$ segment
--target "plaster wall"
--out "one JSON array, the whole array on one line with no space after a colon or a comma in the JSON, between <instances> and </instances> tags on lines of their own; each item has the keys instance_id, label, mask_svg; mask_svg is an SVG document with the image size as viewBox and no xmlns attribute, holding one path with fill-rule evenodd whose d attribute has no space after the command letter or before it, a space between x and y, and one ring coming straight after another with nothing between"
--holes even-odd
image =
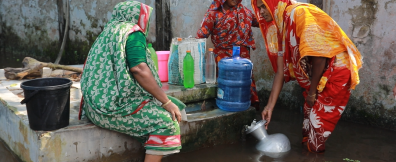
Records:
<instances>
[{"instance_id":1,"label":"plaster wall","mask_svg":"<svg viewBox=\"0 0 396 162\"><path fill-rule=\"evenodd\" d=\"M39 0L18 0L12 1L4 0L0 2L0 59L0 69L7 66L14 67L18 67L21 63L22 59L26 56L34 57L41 61L50 62L54 61L59 51L64 33L66 21L66 0L49 1ZM82 64L86 57L92 44L103 29L105 25L111 18L112 10L115 5L124 0L102 0L98 1L92 0L83 0L75 1L69 0L70 11L69 30L66 48L60 64ZM153 12L150 21L150 32L148 38L148 42L155 42L155 0L136 0L153 7Z\"/></svg>"},{"instance_id":2,"label":"plaster wall","mask_svg":"<svg viewBox=\"0 0 396 162\"><path fill-rule=\"evenodd\" d=\"M338 23L358 48L362 55L364 63L363 68L359 71L360 77L360 83L353 92L344 116L347 119L354 120L396 130L396 104L392 90L396 82L396 50L395 41L396 22L393 21L396 15L396 1L392 0L356 0L352 1L340 0L327 0L324 4L325 11Z\"/></svg>"},{"instance_id":3,"label":"plaster wall","mask_svg":"<svg viewBox=\"0 0 396 162\"><path fill-rule=\"evenodd\" d=\"M361 82L352 93L350 101L345 111L343 119L375 125L396 130L396 103L392 96L392 89L396 81L396 55L395 36L396 25L394 19L396 15L396 0L323 0L323 9L334 19L357 46L364 58L364 64L360 72L360 78ZM17 56L21 54L32 56L42 56L43 61L53 61L60 47L59 39L62 37L64 21L65 0L52 1L36 0L17 0L13 1L0 1L0 64L13 62L9 60L5 61L4 56ZM82 64L91 45L106 23L110 18L113 6L122 0L103 1L84 0L70 2L70 28L68 44L62 63ZM212 0L201 0L197 1L187 0L169 0L171 15L171 25L173 37L183 37L194 36ZM265 103L270 92L274 75L266 53L263 39L259 30L255 27L253 31L257 49L251 53L254 66L254 73L257 86L261 98ZM285 84L279 100L280 105L287 106L298 111L302 107L301 88L294 82ZM152 16L148 41L156 42L155 29L155 16ZM138 0L155 8L155 0ZM251 9L250 0L243 0L242 4ZM210 37L207 42L208 47L213 47ZM59 13L59 6L63 11Z\"/></svg>"},{"instance_id":4,"label":"plaster wall","mask_svg":"<svg viewBox=\"0 0 396 162\"><path fill-rule=\"evenodd\" d=\"M392 89L396 81L396 59L391 59L396 56L395 36L396 25L392 18L396 16L396 1L392 0L356 0L352 1L346 0L323 0L323 10L327 12L341 27L356 45L363 56L364 62L363 68L360 71L360 83L352 93L350 100L342 119L379 126L396 130L396 103L393 97ZM175 37L182 37L195 36L205 13L213 0L192 1L176 0L171 0L172 22L172 30ZM254 38L256 42L257 49L251 53L252 61L254 64L254 72L257 88L260 93L262 101L266 101L271 89L274 75L272 68L267 56L263 39L261 33L257 28L253 28ZM303 103L303 98L301 97L302 89L294 82L285 84L278 103L283 106L287 106L298 111L301 107ZM250 1L245 0L241 3L251 9ZM207 40L208 47L213 47L210 38ZM310 2L307 0L299 2Z\"/></svg>"}]
</instances>

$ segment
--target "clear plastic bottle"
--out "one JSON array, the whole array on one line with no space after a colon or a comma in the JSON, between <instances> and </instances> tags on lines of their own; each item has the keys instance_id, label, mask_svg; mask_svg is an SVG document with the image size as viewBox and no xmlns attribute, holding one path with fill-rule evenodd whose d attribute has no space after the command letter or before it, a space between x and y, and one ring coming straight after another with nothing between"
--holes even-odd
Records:
<instances>
[{"instance_id":1,"label":"clear plastic bottle","mask_svg":"<svg viewBox=\"0 0 396 162\"><path fill-rule=\"evenodd\" d=\"M214 55L213 50L213 48L209 48L208 53L205 60L205 75L206 83L212 84L216 83L216 64Z\"/></svg>"},{"instance_id":2,"label":"clear plastic bottle","mask_svg":"<svg viewBox=\"0 0 396 162\"><path fill-rule=\"evenodd\" d=\"M170 54L168 62L168 83L171 84L180 85L184 84L181 82L181 75L179 71L179 56L178 45L181 43L182 39L183 38L177 38L177 40L170 48Z\"/></svg>"},{"instance_id":3,"label":"clear plastic bottle","mask_svg":"<svg viewBox=\"0 0 396 162\"><path fill-rule=\"evenodd\" d=\"M192 56L191 55L191 51L189 50L187 50L186 54L183 60L183 73L184 77L183 80L183 84L185 88L193 88L194 86L194 61Z\"/></svg>"},{"instance_id":4,"label":"clear plastic bottle","mask_svg":"<svg viewBox=\"0 0 396 162\"><path fill-rule=\"evenodd\" d=\"M151 57L155 65L157 72L158 70L158 57L155 50L152 46L152 43L149 43L148 46L149 52L150 50Z\"/></svg>"}]
</instances>

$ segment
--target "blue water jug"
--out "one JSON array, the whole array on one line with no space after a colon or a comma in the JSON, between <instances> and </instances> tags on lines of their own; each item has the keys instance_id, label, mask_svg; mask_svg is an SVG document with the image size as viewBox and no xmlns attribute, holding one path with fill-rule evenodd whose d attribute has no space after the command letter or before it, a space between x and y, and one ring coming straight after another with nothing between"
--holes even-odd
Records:
<instances>
[{"instance_id":1,"label":"blue water jug","mask_svg":"<svg viewBox=\"0 0 396 162\"><path fill-rule=\"evenodd\" d=\"M239 111L243 111L249 108L251 103L250 100L251 95L250 90L252 80L251 80L253 64L249 59L241 58L240 55L240 46L233 46L233 58L224 58L219 61L218 66L218 85L216 103L219 108L226 111L231 111L235 112Z\"/></svg>"}]
</instances>

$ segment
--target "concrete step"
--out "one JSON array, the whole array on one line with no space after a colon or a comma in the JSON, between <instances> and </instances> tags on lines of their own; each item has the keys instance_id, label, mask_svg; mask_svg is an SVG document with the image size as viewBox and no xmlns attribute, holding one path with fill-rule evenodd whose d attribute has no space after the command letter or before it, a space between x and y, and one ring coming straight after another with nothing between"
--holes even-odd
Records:
<instances>
[{"instance_id":1,"label":"concrete step","mask_svg":"<svg viewBox=\"0 0 396 162\"><path fill-rule=\"evenodd\" d=\"M20 102L24 97L20 84L23 80L17 81L4 79L0 77L0 136L12 150L16 154L24 161L42 162L43 161L141 161L144 154L144 149L140 143L127 135L104 129L96 126L86 119L84 120L78 120L77 118L81 95L79 82L72 82L71 95L70 126L53 131L34 131L30 129L25 105L21 105ZM251 108L243 112L228 112L218 109L215 104L216 90L216 85L212 84L207 84L197 85L191 89L186 89L180 86L169 85L165 83L163 88L167 94L175 97L187 104L186 113L187 118L180 123L183 151L189 151L220 144L231 143L240 139L242 127L252 121L255 115L255 109ZM205 102L204 106L201 105Z\"/></svg>"}]
</instances>

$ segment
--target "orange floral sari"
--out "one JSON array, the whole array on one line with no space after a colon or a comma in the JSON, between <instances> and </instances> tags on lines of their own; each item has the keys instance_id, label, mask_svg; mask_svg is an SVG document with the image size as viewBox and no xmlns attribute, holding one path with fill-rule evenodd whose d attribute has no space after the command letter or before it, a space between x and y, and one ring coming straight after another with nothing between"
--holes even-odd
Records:
<instances>
[{"instance_id":1,"label":"orange floral sari","mask_svg":"<svg viewBox=\"0 0 396 162\"><path fill-rule=\"evenodd\" d=\"M241 46L240 56L244 58L250 59L250 48L254 50L256 48L254 39L253 38L252 27L258 27L258 23L255 17L251 11L241 4L242 0L238 0L238 4L229 10L228 11L223 9L223 4L226 3L226 0L214 0L205 15L200 28L198 29L196 38L208 38L211 34L211 39L215 47L214 51L216 64L223 58L232 56L232 50L233 46ZM257 111L259 108L259 100L254 79L254 76L252 76L251 93L251 100L252 106L256 107Z\"/></svg>"},{"instance_id":2,"label":"orange floral sari","mask_svg":"<svg viewBox=\"0 0 396 162\"><path fill-rule=\"evenodd\" d=\"M359 82L358 70L362 67L362 58L359 52L353 43L332 18L320 9L313 5L309 4L299 3L289 0L262 0L272 16L274 21L269 23L261 19L259 20L261 29L267 48L268 54L275 72L276 70L276 60L279 56L283 57L285 82L296 80L300 86L307 90L302 94L306 97L311 84L310 80L312 67L310 57L307 56L328 58L322 77L317 87L318 95L314 105L311 107L305 102L304 107L303 142L307 142L308 149L313 152L323 152L325 149L325 142L333 131L349 99L351 89L354 89ZM252 6L257 17L261 17L258 10L256 0L252 0ZM274 25L276 28L276 37L273 31Z\"/></svg>"}]
</instances>

